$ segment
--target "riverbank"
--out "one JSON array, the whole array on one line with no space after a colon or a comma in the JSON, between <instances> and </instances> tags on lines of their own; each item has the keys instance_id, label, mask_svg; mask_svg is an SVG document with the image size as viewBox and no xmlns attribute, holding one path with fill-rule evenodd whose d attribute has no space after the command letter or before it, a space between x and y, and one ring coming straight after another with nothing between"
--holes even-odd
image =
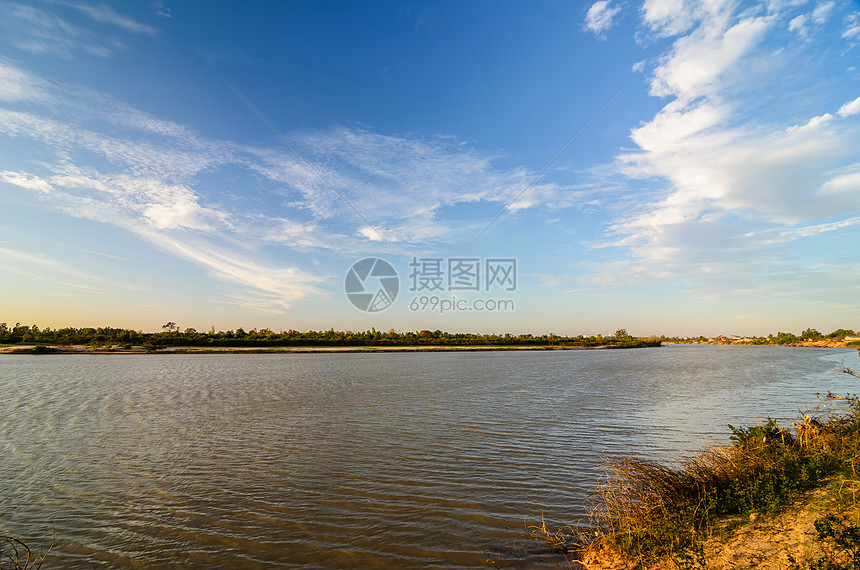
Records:
<instances>
[{"instance_id":1,"label":"riverbank","mask_svg":"<svg viewBox=\"0 0 860 570\"><path fill-rule=\"evenodd\" d=\"M592 515L597 529L584 534L569 533L570 549L579 551L582 559L573 567L594 570L689 568L713 568L814 569L860 568L860 477L855 464L860 454L860 399L854 396L842 398L831 394L821 397L832 409L826 412L817 407L789 429L778 426L773 420L746 428L732 428L732 447L706 449L677 469L632 457L607 462L607 477L597 489ZM842 368L845 373L856 376L850 369ZM838 411L832 411L833 404L839 404Z\"/></svg>"},{"instance_id":2,"label":"riverbank","mask_svg":"<svg viewBox=\"0 0 860 570\"><path fill-rule=\"evenodd\" d=\"M837 481L831 485L808 492L792 504L766 515L759 515L728 517L718 522L711 536L703 542L698 562L700 568L715 569L730 568L738 570L779 570L817 568L850 568L845 551L841 552L832 537L821 538L814 524L831 516L857 524L860 519L860 509L857 505L845 506L841 501ZM625 570L637 566L617 551L603 547L588 552L578 564L584 570ZM674 570L679 567L675 561L664 559L645 566L649 570Z\"/></svg>"},{"instance_id":3,"label":"riverbank","mask_svg":"<svg viewBox=\"0 0 860 570\"><path fill-rule=\"evenodd\" d=\"M152 348L139 345L128 346L52 345L0 345L0 354L139 354L190 353L213 354L236 353L311 353L402 352L459 352L482 351L532 351L555 350L594 350L642 348L681 344L710 345L759 346L762 344L737 341L693 341L687 342L643 340L617 344L603 344L594 346L572 345L491 345L416 345L394 346L379 345L363 346L217 346L174 346L159 348ZM774 346L829 348L857 348L857 341L829 340L825 341L805 341L784 345L773 344Z\"/></svg>"},{"instance_id":4,"label":"riverbank","mask_svg":"<svg viewBox=\"0 0 860 570\"><path fill-rule=\"evenodd\" d=\"M621 344L610 344L594 346L560 345L467 345L463 346L451 345L374 346L321 346L315 347L295 346L253 347L168 347L157 349L151 349L141 346L122 347L117 345L108 347L96 347L85 345L58 346L54 345L24 345L0 346L0 354L161 354L242 354L273 353L355 353L378 352L465 352L488 351L536 351L559 350L605 350L658 347L660 342L649 342Z\"/></svg>"},{"instance_id":5,"label":"riverbank","mask_svg":"<svg viewBox=\"0 0 860 570\"><path fill-rule=\"evenodd\" d=\"M682 345L688 344L699 345L722 345L745 346L755 346L766 345L796 347L839 348L855 348L860 347L860 342L855 340L835 339L827 339L812 341L799 341L785 344L753 341L748 339L730 340L722 340L708 339L710 340L670 341L663 341L663 344L669 345L673 345L677 344Z\"/></svg>"}]
</instances>

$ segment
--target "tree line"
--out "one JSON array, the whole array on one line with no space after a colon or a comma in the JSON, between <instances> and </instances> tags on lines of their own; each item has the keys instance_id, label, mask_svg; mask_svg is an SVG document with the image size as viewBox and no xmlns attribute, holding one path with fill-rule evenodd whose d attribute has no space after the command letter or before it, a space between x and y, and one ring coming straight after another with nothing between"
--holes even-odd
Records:
<instances>
[{"instance_id":1,"label":"tree line","mask_svg":"<svg viewBox=\"0 0 860 570\"><path fill-rule=\"evenodd\" d=\"M521 334L493 334L453 333L436 330L398 332L392 329L386 332L378 331L374 328L366 331L337 331L333 329L318 331L301 331L291 330L276 332L266 328L246 331L242 328L216 332L214 328L202 332L192 328L182 329L173 321L165 324L160 332L146 332L112 327L58 328L28 326L17 323L12 327L0 322L0 344L73 345L87 345L95 347L125 347L140 346L152 350L170 347L356 347L371 345L384 346L484 346L488 344L506 346L567 346L588 347L607 346L628 347L660 345L659 340L635 338L621 328L612 336L595 335L563 336L552 333L543 335Z\"/></svg>"},{"instance_id":2,"label":"tree line","mask_svg":"<svg viewBox=\"0 0 860 570\"><path fill-rule=\"evenodd\" d=\"M745 344L780 345L784 345L793 344L804 341L841 340L845 338L856 334L854 330L840 328L828 334L824 334L813 328L807 328L798 335L790 332L784 332L780 331L776 335L770 334L766 336L752 337L746 337L739 340ZM702 342L714 340L703 336L692 338L664 337L660 339L667 342L701 341ZM738 339L726 339L728 341Z\"/></svg>"}]
</instances>

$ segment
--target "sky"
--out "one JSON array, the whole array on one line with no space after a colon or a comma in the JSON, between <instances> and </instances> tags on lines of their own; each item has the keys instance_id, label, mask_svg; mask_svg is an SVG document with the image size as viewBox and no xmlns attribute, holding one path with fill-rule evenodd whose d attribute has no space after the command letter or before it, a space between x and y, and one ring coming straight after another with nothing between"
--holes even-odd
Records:
<instances>
[{"instance_id":1,"label":"sky","mask_svg":"<svg viewBox=\"0 0 860 570\"><path fill-rule=\"evenodd\" d=\"M44 326L111 326L155 332L171 321L182 329L369 330L591 334L625 328L634 335L759 335L783 331L860 329L860 6L855 0L674 0L375 2L114 2L0 1L0 321Z\"/></svg>"}]
</instances>

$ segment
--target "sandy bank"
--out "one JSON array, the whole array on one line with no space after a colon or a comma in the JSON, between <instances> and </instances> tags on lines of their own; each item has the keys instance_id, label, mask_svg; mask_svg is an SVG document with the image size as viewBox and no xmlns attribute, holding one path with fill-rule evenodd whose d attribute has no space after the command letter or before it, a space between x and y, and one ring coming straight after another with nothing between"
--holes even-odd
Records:
<instances>
[{"instance_id":1,"label":"sandy bank","mask_svg":"<svg viewBox=\"0 0 860 570\"><path fill-rule=\"evenodd\" d=\"M729 568L739 570L755 569L766 570L784 570L794 568L807 568L816 561L833 553L832 544L815 540L817 533L813 523L829 514L836 513L855 521L860 517L860 507L839 507L833 490L821 488L809 492L800 500L771 514L743 519L737 517L724 519L715 528L712 536L704 542L704 568L711 569ZM637 566L623 560L614 552L603 550L585 555L580 567L590 570L625 570ZM677 565L669 561L663 561L645 568L649 570L678 569Z\"/></svg>"}]
</instances>

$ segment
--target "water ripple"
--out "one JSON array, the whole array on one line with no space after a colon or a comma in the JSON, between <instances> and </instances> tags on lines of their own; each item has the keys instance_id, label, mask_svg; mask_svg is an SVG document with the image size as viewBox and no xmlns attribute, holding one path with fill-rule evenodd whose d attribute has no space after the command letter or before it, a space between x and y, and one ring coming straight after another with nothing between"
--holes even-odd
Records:
<instances>
[{"instance_id":1,"label":"water ripple","mask_svg":"<svg viewBox=\"0 0 860 570\"><path fill-rule=\"evenodd\" d=\"M587 495L602 474L602 458L626 453L676 462L709 442L726 443L728 423L744 425L758 417L795 418L798 407L815 405L815 392L853 392L849 378L834 371L841 359L856 367L857 352L769 347L666 347L646 350L506 353L517 374L498 356L488 353L376 354L359 357L328 391L320 393L356 356L351 354L214 355L20 356L0 358L0 379L7 395L0 430L0 532L22 537L36 546L55 532L52 567L346 568L472 568L491 558L497 566L525 567L552 559L525 540L523 519L563 524L582 518Z\"/></svg>"}]
</instances>

